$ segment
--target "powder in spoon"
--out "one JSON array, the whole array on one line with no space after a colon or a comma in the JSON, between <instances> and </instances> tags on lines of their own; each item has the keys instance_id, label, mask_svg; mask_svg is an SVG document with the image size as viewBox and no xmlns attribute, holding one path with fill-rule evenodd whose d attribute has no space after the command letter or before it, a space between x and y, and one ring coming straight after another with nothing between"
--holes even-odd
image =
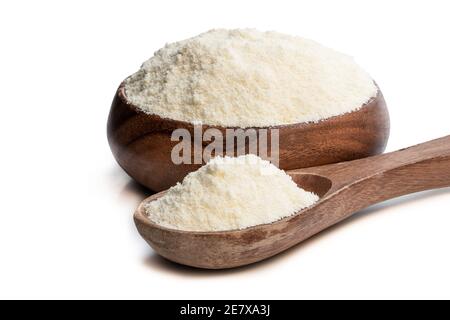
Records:
<instances>
[{"instance_id":1,"label":"powder in spoon","mask_svg":"<svg viewBox=\"0 0 450 320\"><path fill-rule=\"evenodd\" d=\"M125 90L127 99L144 112L186 122L246 128L317 121L357 110L377 94L377 88L369 75L355 63L352 58L307 39L282 34L275 32L261 32L249 29L226 30L221 29L210 31L186 40L169 44L155 53L153 57L144 63L139 71L125 81Z\"/></svg>"},{"instance_id":2,"label":"powder in spoon","mask_svg":"<svg viewBox=\"0 0 450 320\"><path fill-rule=\"evenodd\" d=\"M162 197L147 204L145 210L152 221L164 227L189 231L218 231L240 229L262 224L270 223L291 215L313 204L319 199L317 195L299 188L290 176L269 162L254 155L246 155L235 158L229 157L216 157L198 170L187 175L182 182L173 187Z\"/></svg>"}]
</instances>

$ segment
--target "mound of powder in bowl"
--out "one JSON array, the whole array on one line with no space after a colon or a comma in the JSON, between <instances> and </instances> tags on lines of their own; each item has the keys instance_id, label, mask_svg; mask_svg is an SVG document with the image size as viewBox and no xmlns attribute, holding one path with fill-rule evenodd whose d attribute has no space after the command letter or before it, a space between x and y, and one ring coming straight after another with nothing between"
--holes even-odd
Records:
<instances>
[{"instance_id":1,"label":"mound of powder in bowl","mask_svg":"<svg viewBox=\"0 0 450 320\"><path fill-rule=\"evenodd\" d=\"M155 53L153 57L144 63L139 71L125 81L125 91L128 101L146 113L181 121L221 126L245 127L259 127L317 121L356 110L377 94L377 88L370 76L354 62L352 58L307 39L282 34L275 32L261 32L250 29L225 30L221 29L210 31L186 40L169 44Z\"/></svg>"},{"instance_id":2,"label":"mound of powder in bowl","mask_svg":"<svg viewBox=\"0 0 450 320\"><path fill-rule=\"evenodd\" d=\"M290 176L269 162L254 155L246 155L235 158L229 157L216 157L198 170L187 175L182 182L173 187L162 197L145 205L145 209L150 219L155 223L168 228L189 231L219 231L241 229L261 224L270 223L291 215L314 204L319 198L316 194L300 189Z\"/></svg>"}]
</instances>

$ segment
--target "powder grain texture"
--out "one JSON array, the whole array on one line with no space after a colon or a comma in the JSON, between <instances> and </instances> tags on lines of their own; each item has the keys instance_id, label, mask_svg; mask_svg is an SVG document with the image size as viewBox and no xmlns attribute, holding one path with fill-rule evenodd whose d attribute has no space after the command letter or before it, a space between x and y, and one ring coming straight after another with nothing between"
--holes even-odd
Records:
<instances>
[{"instance_id":1,"label":"powder grain texture","mask_svg":"<svg viewBox=\"0 0 450 320\"><path fill-rule=\"evenodd\" d=\"M172 229L191 231L217 231L241 229L261 224L270 223L291 215L313 204L318 200L318 196L299 188L290 176L267 161L253 155L247 155L236 158L226 157L219 157L215 158L195 172L188 174L182 182L173 187L162 197L155 201L148 203L145 208L150 219L157 224Z\"/></svg>"},{"instance_id":2,"label":"powder grain texture","mask_svg":"<svg viewBox=\"0 0 450 320\"><path fill-rule=\"evenodd\" d=\"M307 39L282 34L275 32L261 32L249 29L225 30L221 29L207 32L193 38L167 45L155 53L153 57L144 63L139 71L125 81L125 89L128 100L145 112L167 118L189 122L199 122L211 125L247 127L258 127L307 122L314 122L356 110L377 94L377 89L370 76L354 62L352 58Z\"/></svg>"}]
</instances>

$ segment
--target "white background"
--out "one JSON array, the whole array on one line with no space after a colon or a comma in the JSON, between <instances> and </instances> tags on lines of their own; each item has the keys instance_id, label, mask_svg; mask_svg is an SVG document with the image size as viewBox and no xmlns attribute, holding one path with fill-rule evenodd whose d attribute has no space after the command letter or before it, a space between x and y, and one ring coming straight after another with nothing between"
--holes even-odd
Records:
<instances>
[{"instance_id":1,"label":"white background","mask_svg":"<svg viewBox=\"0 0 450 320\"><path fill-rule=\"evenodd\" d=\"M118 84L165 43L183 39L213 28L254 27L263 30L273 30L308 37L354 56L381 86L391 112L392 131L388 149L393 150L449 134L450 12L448 1L252 1L19 1L0 3L1 168L0 233L0 298L145 298L149 299L192 298L270 298L277 299L326 298L450 298L450 189L432 191L391 201L368 209L284 254L260 264L229 271L202 271L175 265L159 258L137 234L132 219L132 211L147 194L119 169L110 153L106 138L106 121L111 101Z\"/></svg>"}]
</instances>

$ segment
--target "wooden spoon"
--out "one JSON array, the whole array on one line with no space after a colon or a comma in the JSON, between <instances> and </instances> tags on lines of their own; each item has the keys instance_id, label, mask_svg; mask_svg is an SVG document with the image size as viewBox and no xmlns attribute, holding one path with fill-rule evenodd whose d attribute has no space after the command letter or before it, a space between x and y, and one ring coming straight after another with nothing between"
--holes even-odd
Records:
<instances>
[{"instance_id":1,"label":"wooden spoon","mask_svg":"<svg viewBox=\"0 0 450 320\"><path fill-rule=\"evenodd\" d=\"M391 153L352 161L312 168L289 171L288 173L299 186L320 196L320 200L314 205L294 215L270 224L259 225L245 229L220 232L191 232L172 230L154 224L147 216L143 205L160 197L165 193L158 193L143 201L134 215L135 223L140 234L158 254L172 261L191 266L210 269L232 268L249 264L271 257L295 245L350 216L361 209L382 201L407 194L425 190L450 186L450 135L443 138Z\"/></svg>"},{"instance_id":2,"label":"wooden spoon","mask_svg":"<svg viewBox=\"0 0 450 320\"><path fill-rule=\"evenodd\" d=\"M317 166L362 158L382 153L385 149L389 136L390 123L388 111L382 94L379 90L377 95L358 110L342 115L329 118L316 123L303 123L274 126L269 129L279 129L279 168L289 170ZM190 172L197 170L202 164L187 164L175 165L171 158L172 149L179 141L171 141L172 132L177 129L185 129L194 137L194 126L190 123L169 119L162 118L156 115L146 114L127 100L123 82L117 91L112 105L108 121L108 139L112 152L120 166L133 178L141 184L154 191L161 191L167 189L183 179ZM218 129L225 137L226 127L203 125L202 131L212 128ZM207 147L209 142L203 142L202 149ZM245 150L249 150L248 141ZM224 140L224 151L227 145Z\"/></svg>"}]
</instances>

